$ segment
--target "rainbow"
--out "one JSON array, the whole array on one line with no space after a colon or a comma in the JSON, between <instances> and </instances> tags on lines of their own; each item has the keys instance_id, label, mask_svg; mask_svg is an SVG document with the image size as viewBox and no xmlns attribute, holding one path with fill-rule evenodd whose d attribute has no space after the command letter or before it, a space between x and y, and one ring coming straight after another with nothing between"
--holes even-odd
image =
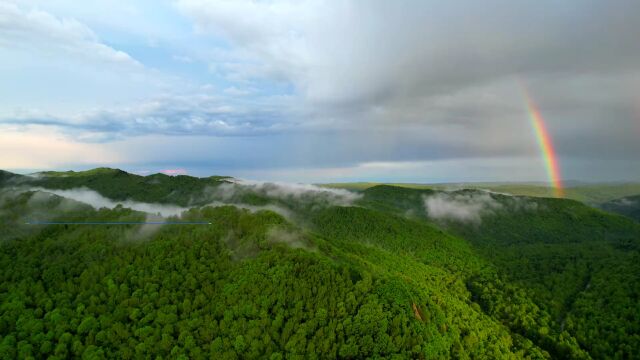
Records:
<instances>
[{"instance_id":1,"label":"rainbow","mask_svg":"<svg viewBox=\"0 0 640 360\"><path fill-rule=\"evenodd\" d=\"M554 148L551 136L548 130L538 107L528 93L525 87L523 87L524 96L526 100L527 108L531 122L533 128L544 160L548 176L554 191L554 197L564 197L564 192L557 155Z\"/></svg>"}]
</instances>

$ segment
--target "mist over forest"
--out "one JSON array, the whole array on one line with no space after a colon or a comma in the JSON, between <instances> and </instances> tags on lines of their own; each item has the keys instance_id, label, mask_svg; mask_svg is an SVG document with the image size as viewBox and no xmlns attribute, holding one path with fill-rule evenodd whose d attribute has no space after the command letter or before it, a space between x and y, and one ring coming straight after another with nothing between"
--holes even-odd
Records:
<instances>
[{"instance_id":1,"label":"mist over forest","mask_svg":"<svg viewBox=\"0 0 640 360\"><path fill-rule=\"evenodd\" d=\"M444 190L432 187L378 185L356 189L347 184L330 186L246 181L228 177L142 176L105 168L82 172L51 172L33 177L3 172L0 184L0 262L3 270L0 315L0 356L7 358L51 357L124 358L148 357L179 358L304 358L312 356L338 358L388 357L413 358L633 358L639 349L640 223L624 212L617 213L611 204L631 209L634 197L589 204L569 199L517 195L472 187Z\"/></svg>"}]
</instances>

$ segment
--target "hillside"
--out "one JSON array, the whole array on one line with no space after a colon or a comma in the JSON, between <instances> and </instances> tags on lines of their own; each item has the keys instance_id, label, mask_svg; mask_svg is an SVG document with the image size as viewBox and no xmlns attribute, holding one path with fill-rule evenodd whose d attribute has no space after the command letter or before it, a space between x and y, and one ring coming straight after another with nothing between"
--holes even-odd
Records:
<instances>
[{"instance_id":1,"label":"hillside","mask_svg":"<svg viewBox=\"0 0 640 360\"><path fill-rule=\"evenodd\" d=\"M640 303L636 301L640 282L640 270L638 266L640 246L640 227L625 218L604 213L576 202L550 200L536 200L537 207L535 211L510 211L498 210L496 215L485 217L478 226L452 226L452 231L469 240L486 258L490 258L495 265L514 282L533 291L538 302L553 318L560 327L576 337L581 346L596 358L603 358L632 344L637 344L636 337L640 330ZM607 304L606 311L599 311L603 303ZM611 329L625 329L622 333Z\"/></svg>"},{"instance_id":2,"label":"hillside","mask_svg":"<svg viewBox=\"0 0 640 360\"><path fill-rule=\"evenodd\" d=\"M71 171L63 172L41 172L27 182L30 186L64 190L84 187L95 191L108 198L115 200L130 200L146 202L171 203L183 206L188 205L193 198L198 196L209 186L214 186L225 182L226 177L219 177L197 178L183 175L171 176L159 173L146 176L131 174L117 169L101 168L78 172Z\"/></svg>"},{"instance_id":3,"label":"hillside","mask_svg":"<svg viewBox=\"0 0 640 360\"><path fill-rule=\"evenodd\" d=\"M450 190L469 189L487 190L495 192L519 196L542 197L554 197L554 190L550 187L538 184L516 183L467 183L433 184L391 183L332 183L322 185L327 187L345 189L356 191L363 191L367 189L381 185L386 185L414 189ZM640 183L620 183L612 184L608 183L598 184L569 184L565 189L565 198L576 200L590 204L598 204L627 196L636 195L640 193Z\"/></svg>"},{"instance_id":4,"label":"hillside","mask_svg":"<svg viewBox=\"0 0 640 360\"><path fill-rule=\"evenodd\" d=\"M212 220L212 226L164 227L145 238L135 239L144 232L134 226L50 226L26 231L20 239L6 240L2 246L2 340L0 353L9 357L77 356L127 358L152 354L171 357L217 354L222 358L300 355L318 350L333 357L387 356L395 353L407 357L442 357L485 354L544 353L525 339L513 338L507 329L471 305L462 270L453 271L449 268L459 263L475 262L466 244L458 242L455 249L447 250L449 238L428 227L407 236L407 244L393 244L394 234L381 234L377 245L362 241L348 242L350 234L321 235L328 230L323 224L333 222L330 208L318 220L318 234L306 233L275 213L263 210L254 214L231 207L192 209L184 218ZM84 208L62 214L64 219L142 219L144 215L125 209L90 211ZM461 260L451 261L438 257L430 261L427 248L441 247L440 253L451 253L467 248ZM37 192L23 195L5 206L26 211ZM58 210L65 199L54 197L37 206Z\"/></svg>"},{"instance_id":5,"label":"hillside","mask_svg":"<svg viewBox=\"0 0 640 360\"><path fill-rule=\"evenodd\" d=\"M428 190L405 189L388 186L377 186L365 190L363 202L392 213L421 218L469 241L478 254L492 263L512 282L533 292L531 297L552 319L556 328L576 335L580 344L596 357L605 357L613 349L621 349L632 343L639 345L635 339L640 330L640 303L636 300L640 285L640 273L638 267L640 244L640 226L625 218L600 211L575 201L543 198L514 197L468 190L444 194ZM454 205L459 209L476 210L480 217L456 217L454 211L444 218L429 213L425 207L428 199L436 199L443 208L451 210ZM609 305L607 311L594 314L594 309L600 308L602 300ZM610 327L623 328L629 333L617 334L611 332ZM502 318L504 309L497 307L492 312Z\"/></svg>"},{"instance_id":6,"label":"hillside","mask_svg":"<svg viewBox=\"0 0 640 360\"><path fill-rule=\"evenodd\" d=\"M24 176L6 171L2 170L0 170L0 186L2 186L14 184L25 178Z\"/></svg>"},{"instance_id":7,"label":"hillside","mask_svg":"<svg viewBox=\"0 0 640 360\"><path fill-rule=\"evenodd\" d=\"M91 358L307 358L312 354L332 358L631 358L640 352L640 268L640 225L624 217L609 214L570 200L514 197L471 190L452 192L381 185L354 192L299 185L236 182L223 178L170 177L159 174L143 177L112 169L98 169L88 172L43 174L25 183L5 182L0 189L0 358L84 357ZM207 222L211 225L26 225L28 219L67 221L139 221L156 218L171 205L172 213L160 219ZM98 209L77 200L94 201L89 189L113 201Z\"/></svg>"},{"instance_id":8,"label":"hillside","mask_svg":"<svg viewBox=\"0 0 640 360\"><path fill-rule=\"evenodd\" d=\"M599 205L599 207L606 211L623 215L629 217L638 221L640 221L640 194L635 196L630 196L605 202Z\"/></svg>"}]
</instances>

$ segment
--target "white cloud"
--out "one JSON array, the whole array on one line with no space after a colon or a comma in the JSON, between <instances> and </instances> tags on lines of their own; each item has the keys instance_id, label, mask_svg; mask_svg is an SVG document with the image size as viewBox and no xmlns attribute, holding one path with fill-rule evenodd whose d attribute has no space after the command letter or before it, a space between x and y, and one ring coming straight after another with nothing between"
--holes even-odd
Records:
<instances>
[{"instance_id":1,"label":"white cloud","mask_svg":"<svg viewBox=\"0 0 640 360\"><path fill-rule=\"evenodd\" d=\"M503 205L497 201L489 193L482 193L472 192L470 193L439 193L424 197L424 205L429 218L440 221L444 220L448 220L474 224L478 224L482 221L482 217L494 213L494 211L502 209Z\"/></svg>"},{"instance_id":2,"label":"white cloud","mask_svg":"<svg viewBox=\"0 0 640 360\"><path fill-rule=\"evenodd\" d=\"M310 200L316 200L321 199L335 205L350 205L362 195L351 191L340 189L325 188L309 184L278 182L266 182L247 180L236 180L236 184L242 188L246 188L256 192L261 193L271 198L282 199L286 200L291 199L299 201Z\"/></svg>"},{"instance_id":3,"label":"white cloud","mask_svg":"<svg viewBox=\"0 0 640 360\"><path fill-rule=\"evenodd\" d=\"M626 198L622 198L612 202L613 204L621 206L630 207L634 206L636 205L636 201Z\"/></svg>"},{"instance_id":4,"label":"white cloud","mask_svg":"<svg viewBox=\"0 0 640 360\"><path fill-rule=\"evenodd\" d=\"M91 29L77 20L68 18L58 18L44 11L36 9L25 10L11 3L0 3L0 46L12 50L21 49L36 50L40 52L61 52L69 56L90 59L136 67L141 66L138 62L125 52L115 49L103 43Z\"/></svg>"},{"instance_id":5,"label":"white cloud","mask_svg":"<svg viewBox=\"0 0 640 360\"><path fill-rule=\"evenodd\" d=\"M34 195L29 199L34 203L40 203L45 200L48 200L50 196L55 195L78 202L86 204L96 209L105 208L112 209L119 205L137 211L143 212L148 214L147 219L157 219L157 213L162 217L178 216L189 209L188 207L183 207L171 204L148 203L129 200L125 200L121 201L108 198L93 190L84 187L71 189L54 189L38 187L25 188L23 187L19 187L10 190L12 194L27 191L35 191ZM253 205L236 202L220 201L211 201L201 206L203 207L208 206L213 207L232 206L254 212L266 210L272 211L279 214L288 219L293 218L293 213L289 210L277 205L272 204L262 205ZM76 207L76 203L67 203L63 202L61 205L67 207L59 210L70 210ZM229 191L229 187L225 189L221 191ZM4 199L0 196L0 202ZM226 201L231 198L225 198Z\"/></svg>"},{"instance_id":6,"label":"white cloud","mask_svg":"<svg viewBox=\"0 0 640 360\"><path fill-rule=\"evenodd\" d=\"M297 203L310 203L314 205L325 204L346 206L351 204L362 196L361 195L347 190L326 188L308 184L277 182L266 182L247 180L241 180L235 179L233 183L224 183L212 189L209 195L224 202L231 202L238 197L246 194L255 193L273 199L288 201L294 201Z\"/></svg>"},{"instance_id":7,"label":"white cloud","mask_svg":"<svg viewBox=\"0 0 640 360\"><path fill-rule=\"evenodd\" d=\"M119 204L126 208L151 214L159 214L164 217L180 215L182 212L187 210L187 208L172 205L136 202L129 200L117 201L107 198L95 191L86 188L68 189L66 190L42 188L36 187L29 190L46 192L87 204L97 209L104 208L114 208Z\"/></svg>"},{"instance_id":8,"label":"white cloud","mask_svg":"<svg viewBox=\"0 0 640 360\"><path fill-rule=\"evenodd\" d=\"M32 198L33 201L42 201L52 194L89 205L96 209L105 208L112 209L119 205L133 210L147 213L152 218L158 214L163 217L178 216L190 208L169 204L147 203L130 200L119 201L107 198L95 191L84 187L64 190L60 189L54 189L34 187L27 190L36 192ZM272 205L258 206L239 203L231 203L214 201L203 206L219 207L224 206L233 206L254 212L262 210L268 210L273 211L287 217L291 216L290 211L278 206Z\"/></svg>"},{"instance_id":9,"label":"white cloud","mask_svg":"<svg viewBox=\"0 0 640 360\"><path fill-rule=\"evenodd\" d=\"M271 105L259 106L249 102L236 104L223 97L199 93L187 93L179 95L165 95L156 97L127 106L110 107L77 113L73 116L60 116L55 114L27 112L4 119L0 118L0 125L9 125L18 128L33 126L48 126L55 127L72 136L76 140L91 142L97 142L116 139L122 137L137 136L151 134L180 135L194 135L237 136L262 134L280 132L296 125L282 116L274 109L282 103L275 99Z\"/></svg>"},{"instance_id":10,"label":"white cloud","mask_svg":"<svg viewBox=\"0 0 640 360\"><path fill-rule=\"evenodd\" d=\"M48 2L40 6L27 1L16 4L0 1L0 67L3 71L3 80L0 84L0 97L4 99L0 107L0 119L14 121L45 115L49 118L72 123L86 113L107 109L112 109L138 103L142 99L154 98L169 91L181 92L194 86L189 81L144 65L128 53L146 49L135 36L120 38L117 30L105 26L106 22L101 22L93 18L92 28L81 18L72 17L84 12L64 11L65 6ZM127 45L127 52L123 51L121 44ZM90 134L83 134L86 138L96 137ZM99 29L101 36L93 29ZM86 128L85 133L93 131Z\"/></svg>"},{"instance_id":11,"label":"white cloud","mask_svg":"<svg viewBox=\"0 0 640 360\"><path fill-rule=\"evenodd\" d=\"M477 225L481 223L484 217L494 215L500 211L512 213L517 212L531 212L539 209L538 203L532 198L522 197L505 194L500 194L492 191L480 190L459 190L461 191L441 192L423 197L425 209L428 217L437 221L453 221L470 224Z\"/></svg>"},{"instance_id":12,"label":"white cloud","mask_svg":"<svg viewBox=\"0 0 640 360\"><path fill-rule=\"evenodd\" d=\"M254 91L250 89L244 89L233 86L231 87L225 88L223 92L228 95L235 96L243 96L251 94Z\"/></svg>"},{"instance_id":13,"label":"white cloud","mask_svg":"<svg viewBox=\"0 0 640 360\"><path fill-rule=\"evenodd\" d=\"M278 227L275 227L270 229L267 233L267 241L270 243L283 243L294 249L301 248L310 251L316 251L317 249L311 242L309 239L305 238L302 233Z\"/></svg>"}]
</instances>

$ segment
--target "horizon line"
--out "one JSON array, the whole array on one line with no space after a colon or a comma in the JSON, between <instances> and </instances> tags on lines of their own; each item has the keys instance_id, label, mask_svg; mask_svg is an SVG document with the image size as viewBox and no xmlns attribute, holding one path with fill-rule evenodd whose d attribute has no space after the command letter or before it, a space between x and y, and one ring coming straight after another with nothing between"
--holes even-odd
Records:
<instances>
[{"instance_id":1,"label":"horizon line","mask_svg":"<svg viewBox=\"0 0 640 360\"><path fill-rule=\"evenodd\" d=\"M286 182L312 184L320 185L333 184L366 183L393 184L435 185L454 184L468 184L491 183L516 184L530 184L543 185L553 187L553 184L547 180L521 180L517 181L499 180L480 180L458 181L454 180L446 181L436 181L432 182L426 181L422 182L418 181L399 181L373 180L352 180L348 181L342 180L315 182L285 181ZM30 176L37 175L44 172L73 172L77 173L86 172L98 169L106 169L122 171L128 174L144 177L161 174L171 177L184 176L201 179L205 178L214 177L243 180L250 180L268 182L280 182L283 180L261 180L257 179L241 178L230 175L207 175L201 176L186 174L167 174L160 171L155 173L143 174L132 172L118 168L104 167L96 167L85 170L47 170L31 171L32 169L0 169L0 170L22 176ZM560 180L564 183L607 184L632 183L640 183L640 179L595 180L590 180L572 179L568 178Z\"/></svg>"}]
</instances>

